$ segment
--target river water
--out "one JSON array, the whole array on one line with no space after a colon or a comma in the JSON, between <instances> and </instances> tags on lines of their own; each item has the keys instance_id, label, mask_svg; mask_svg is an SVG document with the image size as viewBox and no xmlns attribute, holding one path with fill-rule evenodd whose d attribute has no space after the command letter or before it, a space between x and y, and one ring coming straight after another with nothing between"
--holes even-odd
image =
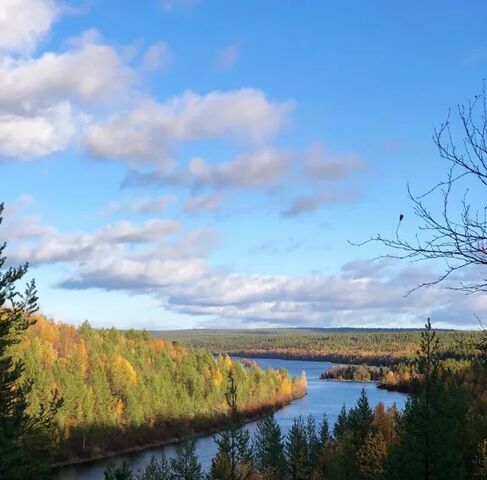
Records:
<instances>
[{"instance_id":1,"label":"river water","mask_svg":"<svg viewBox=\"0 0 487 480\"><path fill-rule=\"evenodd\" d=\"M325 412L331 427L334 423L343 404L348 408L353 406L364 387L372 406L382 402L386 407L395 404L398 408L403 409L406 399L406 395L396 392L389 392L378 388L372 383L336 382L320 380L319 375L333 364L326 362L321 362L261 358L253 360L262 368L287 369L292 376L299 375L305 370L308 381L308 395L296 401L276 412L275 416L284 433L289 429L294 418L300 415L307 416L314 415L318 424ZM111 462L120 463L125 460L136 470L144 467L150 460L152 456L158 456L163 452L170 457L174 455L175 447L169 446L148 449L131 454L120 455L111 459L96 461L88 464L66 467L56 473L55 480L103 480L103 473L107 465ZM213 435L197 439L197 452L200 460L206 470L216 452L216 447ZM256 427L255 422L245 426L252 433Z\"/></svg>"}]
</instances>

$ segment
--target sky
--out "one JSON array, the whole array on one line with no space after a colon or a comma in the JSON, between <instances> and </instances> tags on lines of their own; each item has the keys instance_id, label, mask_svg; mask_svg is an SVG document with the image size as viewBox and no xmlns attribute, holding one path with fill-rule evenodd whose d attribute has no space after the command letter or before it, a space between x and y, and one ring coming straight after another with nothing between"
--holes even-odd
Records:
<instances>
[{"instance_id":1,"label":"sky","mask_svg":"<svg viewBox=\"0 0 487 480\"><path fill-rule=\"evenodd\" d=\"M406 292L441 272L442 264L407 263L375 258L387 253L382 245L353 246L376 234L395 235L399 214L405 214L400 235L415 235L417 225L407 194L407 184L420 193L442 178L446 169L432 142L433 131L455 107L481 92L487 64L486 3L471 1L468 8L456 0L397 2L382 0L312 1L130 0L1 0L0 5L0 200L6 203L0 239L7 241L10 265L28 261L39 290L41 311L53 319L78 324L84 320L101 327L164 329L212 327L237 328L281 326L315 327L354 326L421 327L429 316L437 327L469 328L478 324L474 316L487 314L485 295L464 295L439 287Z\"/></svg>"}]
</instances>

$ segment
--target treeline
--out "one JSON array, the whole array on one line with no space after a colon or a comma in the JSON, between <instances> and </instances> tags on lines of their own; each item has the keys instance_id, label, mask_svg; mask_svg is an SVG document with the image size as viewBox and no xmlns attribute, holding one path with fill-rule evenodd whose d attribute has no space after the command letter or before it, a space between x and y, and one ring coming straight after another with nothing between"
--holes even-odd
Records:
<instances>
[{"instance_id":1,"label":"treeline","mask_svg":"<svg viewBox=\"0 0 487 480\"><path fill-rule=\"evenodd\" d=\"M391 378L394 374L391 368L382 366L378 367L366 365L335 365L325 370L320 376L321 379L328 380L348 381L365 382L384 382L388 377Z\"/></svg>"},{"instance_id":2,"label":"treeline","mask_svg":"<svg viewBox=\"0 0 487 480\"><path fill-rule=\"evenodd\" d=\"M364 390L355 406L348 411L343 407L333 428L329 430L326 415L318 426L313 418L296 418L288 434L284 435L272 415L260 421L253 442L245 430L241 430L236 421L217 438L218 450L208 472L203 472L196 456L193 442L180 446L175 459L155 458L144 471L132 473L127 465L111 468L105 473L108 480L308 480L485 480L487 476L487 366L482 361L444 364L440 370L441 354L436 335L429 323L421 338L420 349L414 362L418 374L411 382L412 387L404 411L400 412L395 407L386 410L380 403L375 409L371 408Z\"/></svg>"},{"instance_id":3,"label":"treeline","mask_svg":"<svg viewBox=\"0 0 487 480\"><path fill-rule=\"evenodd\" d=\"M189 349L179 344L154 338L143 332L119 332L113 329L100 330L92 328L86 323L79 328L66 324L54 323L39 315L35 323L27 331L22 342L16 346L16 353L24 364L24 381L33 384L28 399L30 413L38 412L55 390L64 401L54 418L58 448L58 460L68 460L78 457L87 457L191 435L221 427L227 420L228 408L225 401L226 377L232 371L239 389L239 407L246 417L251 418L279 407L304 394L306 389L306 378L291 379L286 371L262 370L254 366L245 367L226 356L215 358L207 351L200 349Z\"/></svg>"},{"instance_id":4,"label":"treeline","mask_svg":"<svg viewBox=\"0 0 487 480\"><path fill-rule=\"evenodd\" d=\"M247 331L237 330L214 330L207 332L193 330L164 332L165 331L151 332L155 337L178 341L194 347L209 349L213 352L246 357L269 357L274 358L316 360L359 365L364 364L375 366L390 366L413 361L421 340L421 332L417 330L347 330L343 331L312 329L268 329ZM444 330L437 333L441 341L440 357L444 359L471 360L477 355L474 346L481 340L482 332Z\"/></svg>"}]
</instances>

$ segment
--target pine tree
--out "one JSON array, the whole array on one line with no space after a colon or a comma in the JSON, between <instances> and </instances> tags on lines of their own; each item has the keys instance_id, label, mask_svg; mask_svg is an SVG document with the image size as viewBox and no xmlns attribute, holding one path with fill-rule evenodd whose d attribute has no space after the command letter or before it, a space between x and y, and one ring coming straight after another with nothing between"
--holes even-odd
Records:
<instances>
[{"instance_id":1,"label":"pine tree","mask_svg":"<svg viewBox=\"0 0 487 480\"><path fill-rule=\"evenodd\" d=\"M313 472L317 465L320 452L321 443L316 430L316 422L313 416L309 415L307 419L306 426L306 437L308 449L308 473L310 479Z\"/></svg>"},{"instance_id":2,"label":"pine tree","mask_svg":"<svg viewBox=\"0 0 487 480\"><path fill-rule=\"evenodd\" d=\"M328 420L326 414L324 414L320 423L319 434L319 440L322 445L326 445L325 444L330 438L330 432Z\"/></svg>"},{"instance_id":3,"label":"pine tree","mask_svg":"<svg viewBox=\"0 0 487 480\"><path fill-rule=\"evenodd\" d=\"M348 425L349 421L348 416L345 405L343 405L340 411L333 429L333 434L336 439L341 439L345 434L348 429Z\"/></svg>"},{"instance_id":4,"label":"pine tree","mask_svg":"<svg viewBox=\"0 0 487 480\"><path fill-rule=\"evenodd\" d=\"M263 477L270 480L284 480L286 472L286 460L284 452L284 447L281 430L273 415L260 419L257 425L257 430L254 442L254 454L256 466Z\"/></svg>"},{"instance_id":5,"label":"pine tree","mask_svg":"<svg viewBox=\"0 0 487 480\"><path fill-rule=\"evenodd\" d=\"M290 480L309 480L309 453L306 428L304 421L302 417L294 419L292 426L287 435L285 444L288 469L288 476Z\"/></svg>"},{"instance_id":6,"label":"pine tree","mask_svg":"<svg viewBox=\"0 0 487 480\"><path fill-rule=\"evenodd\" d=\"M20 342L24 333L33 322L32 316L37 309L37 295L34 281L28 284L23 294L17 290L16 285L28 272L28 265L6 268L6 257L2 255L7 245L4 243L0 245L0 479L5 480L32 478L50 478L50 469L51 449L49 431L52 425L54 416L61 403L56 395L49 404L40 407L39 415L29 415L28 410L28 395L32 388L32 384L23 380L24 364L19 360L14 358L11 348ZM0 224L2 220L3 205L0 203Z\"/></svg>"},{"instance_id":7,"label":"pine tree","mask_svg":"<svg viewBox=\"0 0 487 480\"><path fill-rule=\"evenodd\" d=\"M419 376L398 423L399 441L398 446L392 449L390 461L388 463L388 473L390 477L396 477L402 480L413 478L420 480L461 480L465 478L465 464L462 454L463 421L467 408L464 395L454 383L448 384L439 378L439 343L428 319L417 356L416 365Z\"/></svg>"},{"instance_id":8,"label":"pine tree","mask_svg":"<svg viewBox=\"0 0 487 480\"><path fill-rule=\"evenodd\" d=\"M387 446L381 433L375 433L369 432L366 436L363 443L358 452L358 462L361 480L378 480L382 477L384 469L384 463L387 453Z\"/></svg>"},{"instance_id":9,"label":"pine tree","mask_svg":"<svg viewBox=\"0 0 487 480\"><path fill-rule=\"evenodd\" d=\"M356 448L360 448L371 428L373 420L373 413L366 394L365 389L362 389L361 394L354 408L350 410L348 418L348 424L353 437Z\"/></svg>"},{"instance_id":10,"label":"pine tree","mask_svg":"<svg viewBox=\"0 0 487 480\"><path fill-rule=\"evenodd\" d=\"M137 480L174 480L171 473L170 469L170 465L165 455L163 454L158 462L157 457L152 457L151 460L142 473L137 474Z\"/></svg>"},{"instance_id":11,"label":"pine tree","mask_svg":"<svg viewBox=\"0 0 487 480\"><path fill-rule=\"evenodd\" d=\"M134 480L133 474L127 463L124 461L121 466L110 465L104 472L104 480Z\"/></svg>"},{"instance_id":12,"label":"pine tree","mask_svg":"<svg viewBox=\"0 0 487 480\"><path fill-rule=\"evenodd\" d=\"M171 460L170 464L173 477L179 480L203 480L202 468L195 453L196 444L193 438L182 445L178 445L176 449L176 458Z\"/></svg>"}]
</instances>

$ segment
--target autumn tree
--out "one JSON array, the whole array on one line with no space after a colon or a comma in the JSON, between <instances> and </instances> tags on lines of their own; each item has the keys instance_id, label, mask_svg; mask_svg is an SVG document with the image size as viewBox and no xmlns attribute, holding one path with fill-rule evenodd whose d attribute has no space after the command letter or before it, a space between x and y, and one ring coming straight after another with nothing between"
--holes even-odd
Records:
<instances>
[{"instance_id":1,"label":"autumn tree","mask_svg":"<svg viewBox=\"0 0 487 480\"><path fill-rule=\"evenodd\" d=\"M211 465L210 471L208 476L210 480L251 480L255 475L255 471L249 434L247 430L241 428L241 417L238 404L238 389L233 368L229 368L227 386L225 397L230 414L230 419L228 427L220 434L216 441L218 448L218 452Z\"/></svg>"},{"instance_id":2,"label":"autumn tree","mask_svg":"<svg viewBox=\"0 0 487 480\"><path fill-rule=\"evenodd\" d=\"M28 264L18 267L6 267L7 258L2 254L7 246L4 242L0 247L0 476L3 480L33 478L49 478L51 451L48 433L52 425L55 412L61 404L56 396L51 402L41 406L39 413L34 415L29 412L28 396L33 385L23 379L24 363L16 357L12 348L21 341L27 329L33 322L33 315L37 309L37 295L34 281L28 283L23 293L18 290L17 284L27 274ZM2 217L3 207L0 203L0 224Z\"/></svg>"}]
</instances>

